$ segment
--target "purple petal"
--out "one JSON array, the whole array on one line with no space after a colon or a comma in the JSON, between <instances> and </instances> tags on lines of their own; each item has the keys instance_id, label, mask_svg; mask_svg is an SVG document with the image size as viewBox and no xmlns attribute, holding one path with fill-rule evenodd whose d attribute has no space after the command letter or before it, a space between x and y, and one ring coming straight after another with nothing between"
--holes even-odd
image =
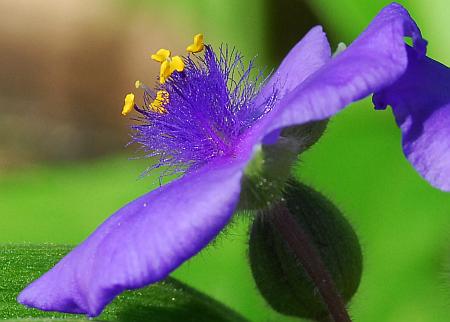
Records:
<instances>
[{"instance_id":1,"label":"purple petal","mask_svg":"<svg viewBox=\"0 0 450 322\"><path fill-rule=\"evenodd\" d=\"M290 51L284 59L278 68L273 74L267 84L263 87L259 96L259 100L264 100L275 92L278 100L280 99L300 84L309 76L331 59L331 50L325 34L320 26L316 26L309 31ZM276 142L280 133L279 129L266 136L263 143L268 144L272 144Z\"/></svg>"},{"instance_id":2,"label":"purple petal","mask_svg":"<svg viewBox=\"0 0 450 322\"><path fill-rule=\"evenodd\" d=\"M374 95L373 100L377 109L391 105L398 125L401 129L402 135L403 150L407 158L420 174L434 186L446 191L450 191L450 69L443 65L427 57L419 57L412 49L408 48L409 61L407 71L398 81L384 90Z\"/></svg>"},{"instance_id":3,"label":"purple petal","mask_svg":"<svg viewBox=\"0 0 450 322\"><path fill-rule=\"evenodd\" d=\"M20 303L44 310L74 313L85 313L91 316L97 316L112 299L124 290L138 288L162 279L183 262L198 252L212 240L230 219L239 199L241 175L247 160L242 159L219 158L204 167L135 200L118 211L104 223L85 241L64 258L51 270L26 288L17 298Z\"/></svg>"},{"instance_id":4,"label":"purple petal","mask_svg":"<svg viewBox=\"0 0 450 322\"><path fill-rule=\"evenodd\" d=\"M283 60L279 67L273 74L262 90L262 95L272 94L274 88L277 92L277 98L279 99L299 85L309 76L316 71L331 59L331 49L325 34L320 26L316 26L309 31L290 51Z\"/></svg>"},{"instance_id":5,"label":"purple petal","mask_svg":"<svg viewBox=\"0 0 450 322\"><path fill-rule=\"evenodd\" d=\"M330 117L353 101L358 100L393 83L404 73L408 60L404 40L404 36L412 37L417 51L424 56L426 43L422 38L418 28L405 9L400 4L391 4L382 10L363 33L345 50L327 63L284 97L264 121L269 123L266 129L267 134L276 129L296 124L301 124Z\"/></svg>"}]
</instances>

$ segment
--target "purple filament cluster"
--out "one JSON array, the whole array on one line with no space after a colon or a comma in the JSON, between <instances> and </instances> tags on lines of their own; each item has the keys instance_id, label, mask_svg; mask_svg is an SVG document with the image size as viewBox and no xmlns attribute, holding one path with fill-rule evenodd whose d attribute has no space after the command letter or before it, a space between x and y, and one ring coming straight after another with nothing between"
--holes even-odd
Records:
<instances>
[{"instance_id":1,"label":"purple filament cluster","mask_svg":"<svg viewBox=\"0 0 450 322\"><path fill-rule=\"evenodd\" d=\"M139 143L145 157L155 157L159 159L157 163L147 169L146 173L155 168L165 166L164 175L182 172L199 167L214 157L231 154L240 136L259 119L271 109L275 102L275 93L262 102L256 103L255 98L264 80L262 72L253 70L253 60L248 64L243 63L243 57L233 49L223 46L217 55L208 44L203 54L190 55L183 58L186 68L181 72L174 72L166 82L158 86L157 90L166 90L169 95L168 103L164 106L166 113L153 112L150 106L156 95L149 89L144 90L144 107L135 107L140 114L135 120L139 123L133 126L132 143Z\"/></svg>"}]
</instances>

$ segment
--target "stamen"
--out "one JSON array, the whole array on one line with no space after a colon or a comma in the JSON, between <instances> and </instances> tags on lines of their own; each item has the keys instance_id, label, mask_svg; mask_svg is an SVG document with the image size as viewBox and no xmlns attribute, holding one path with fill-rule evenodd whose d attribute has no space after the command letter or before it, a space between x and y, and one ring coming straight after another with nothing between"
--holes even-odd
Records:
<instances>
[{"instance_id":1,"label":"stamen","mask_svg":"<svg viewBox=\"0 0 450 322\"><path fill-rule=\"evenodd\" d=\"M196 53L201 52L204 48L203 38L203 34L199 33L194 36L194 40L193 44L189 45L186 49L188 52L192 53Z\"/></svg>"},{"instance_id":2,"label":"stamen","mask_svg":"<svg viewBox=\"0 0 450 322\"><path fill-rule=\"evenodd\" d=\"M170 60L166 59L167 60L163 61L160 67L160 83L163 84L164 84L167 78L171 75Z\"/></svg>"},{"instance_id":3,"label":"stamen","mask_svg":"<svg viewBox=\"0 0 450 322\"><path fill-rule=\"evenodd\" d=\"M180 56L175 56L171 59L170 64L170 74L171 74L175 71L181 72L184 70L185 66L184 62L183 61Z\"/></svg>"},{"instance_id":4,"label":"stamen","mask_svg":"<svg viewBox=\"0 0 450 322\"><path fill-rule=\"evenodd\" d=\"M128 93L130 94L127 94L124 101L124 105L122 111L122 115L126 115L132 111L135 103L134 101L135 97L133 93Z\"/></svg>"},{"instance_id":5,"label":"stamen","mask_svg":"<svg viewBox=\"0 0 450 322\"><path fill-rule=\"evenodd\" d=\"M159 79L161 84L164 84L167 79L175 71L181 72L185 69L185 64L180 56L174 56L172 59L170 56L170 51L165 49L160 49L156 54L152 55L152 59L156 61L161 63L160 70L160 75Z\"/></svg>"},{"instance_id":6,"label":"stamen","mask_svg":"<svg viewBox=\"0 0 450 322\"><path fill-rule=\"evenodd\" d=\"M167 112L165 108L169 101L169 94L167 91L163 90L159 90L156 95L156 97L154 101L150 104L150 108L153 112L163 114Z\"/></svg>"},{"instance_id":7,"label":"stamen","mask_svg":"<svg viewBox=\"0 0 450 322\"><path fill-rule=\"evenodd\" d=\"M156 53L151 55L151 58L156 61L162 63L168 59L169 58L171 54L170 50L164 49L159 49Z\"/></svg>"}]
</instances>

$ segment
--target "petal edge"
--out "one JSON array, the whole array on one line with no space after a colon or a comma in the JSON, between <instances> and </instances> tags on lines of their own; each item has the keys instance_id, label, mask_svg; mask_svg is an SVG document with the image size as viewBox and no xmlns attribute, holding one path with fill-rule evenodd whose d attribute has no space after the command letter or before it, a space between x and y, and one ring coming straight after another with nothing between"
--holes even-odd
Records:
<instances>
[{"instance_id":1,"label":"petal edge","mask_svg":"<svg viewBox=\"0 0 450 322\"><path fill-rule=\"evenodd\" d=\"M157 281L165 277L183 262L198 252L215 237L231 217L239 199L241 177L246 160L227 159L223 158L145 195L128 204L113 215L98 228L92 235L65 257L52 269L30 285L19 295L18 300L22 304L48 311L58 311L70 313L83 313L96 317L110 301L124 290L138 288Z\"/></svg>"}]
</instances>

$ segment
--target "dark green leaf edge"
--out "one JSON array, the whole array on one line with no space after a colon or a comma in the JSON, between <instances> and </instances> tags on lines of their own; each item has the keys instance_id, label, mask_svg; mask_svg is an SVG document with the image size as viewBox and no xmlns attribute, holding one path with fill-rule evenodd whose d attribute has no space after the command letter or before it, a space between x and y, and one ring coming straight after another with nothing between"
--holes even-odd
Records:
<instances>
[{"instance_id":1,"label":"dark green leaf edge","mask_svg":"<svg viewBox=\"0 0 450 322\"><path fill-rule=\"evenodd\" d=\"M163 281L141 289L124 292L113 301L95 321L141 321L164 322L180 321L187 322L241 322L249 321L221 303L175 279L170 277ZM61 321L65 322L87 320L84 315L75 315L41 311L24 307L16 302L16 297L23 288L48 270L67 253L71 250L72 246L48 244L0 244L0 319L11 321L27 321L52 322Z\"/></svg>"}]
</instances>

